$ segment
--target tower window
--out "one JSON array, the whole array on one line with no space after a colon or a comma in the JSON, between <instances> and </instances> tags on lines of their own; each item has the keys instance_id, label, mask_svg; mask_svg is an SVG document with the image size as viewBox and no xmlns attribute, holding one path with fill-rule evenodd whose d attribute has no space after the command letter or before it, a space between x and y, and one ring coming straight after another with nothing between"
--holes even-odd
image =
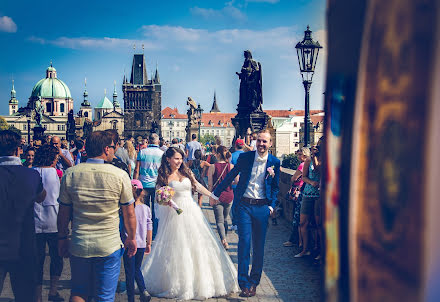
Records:
<instances>
[{"instance_id":1,"label":"tower window","mask_svg":"<svg viewBox=\"0 0 440 302\"><path fill-rule=\"evenodd\" d=\"M46 103L46 112L51 113L52 112L52 108L51 103Z\"/></svg>"},{"instance_id":2,"label":"tower window","mask_svg":"<svg viewBox=\"0 0 440 302\"><path fill-rule=\"evenodd\" d=\"M60 112L65 112L65 105L66 104L62 103L60 105Z\"/></svg>"},{"instance_id":3,"label":"tower window","mask_svg":"<svg viewBox=\"0 0 440 302\"><path fill-rule=\"evenodd\" d=\"M84 117L88 117L88 112L86 112L88 111L84 112Z\"/></svg>"}]
</instances>

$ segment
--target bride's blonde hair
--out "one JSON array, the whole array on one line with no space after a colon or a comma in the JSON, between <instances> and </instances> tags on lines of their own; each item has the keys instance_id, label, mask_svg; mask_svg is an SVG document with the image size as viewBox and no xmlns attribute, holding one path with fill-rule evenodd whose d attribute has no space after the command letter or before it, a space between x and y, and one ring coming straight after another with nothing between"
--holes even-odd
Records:
<instances>
[{"instance_id":1,"label":"bride's blonde hair","mask_svg":"<svg viewBox=\"0 0 440 302\"><path fill-rule=\"evenodd\" d=\"M184 160L184 155L183 151L179 148L173 147L169 147L164 153L161 160L161 164L158 170L158 175L156 185L160 187L168 185L168 178L172 171L169 163L167 159L172 158L178 152ZM180 174L190 179L193 192L196 190L195 184L195 180L190 170L183 161L181 165L178 170Z\"/></svg>"}]
</instances>

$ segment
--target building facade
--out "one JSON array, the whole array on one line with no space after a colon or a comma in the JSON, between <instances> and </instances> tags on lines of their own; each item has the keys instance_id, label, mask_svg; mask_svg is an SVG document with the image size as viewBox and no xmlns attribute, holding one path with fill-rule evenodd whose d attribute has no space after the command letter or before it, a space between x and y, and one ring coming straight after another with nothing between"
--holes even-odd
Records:
<instances>
[{"instance_id":1,"label":"building facade","mask_svg":"<svg viewBox=\"0 0 440 302\"><path fill-rule=\"evenodd\" d=\"M124 137L132 136L136 138L141 137L146 137L153 132L161 133L161 87L159 75L157 68L153 79L148 80L144 54L135 54L133 60L130 81L124 77L122 86L124 103Z\"/></svg>"},{"instance_id":2,"label":"building facade","mask_svg":"<svg viewBox=\"0 0 440 302\"><path fill-rule=\"evenodd\" d=\"M68 112L73 109L73 99L71 96L70 90L66 84L57 77L57 71L51 64L46 70L46 77L38 81L33 88L28 101L25 107L19 107L19 102L16 98L16 91L12 83L11 96L9 103L9 115L4 117L8 124L15 127L21 131L23 138L27 138L28 133L33 135L32 129L35 127L34 112L38 99L43 107L42 125L46 130L45 135L55 135L65 139L66 135L66 128Z\"/></svg>"}]
</instances>

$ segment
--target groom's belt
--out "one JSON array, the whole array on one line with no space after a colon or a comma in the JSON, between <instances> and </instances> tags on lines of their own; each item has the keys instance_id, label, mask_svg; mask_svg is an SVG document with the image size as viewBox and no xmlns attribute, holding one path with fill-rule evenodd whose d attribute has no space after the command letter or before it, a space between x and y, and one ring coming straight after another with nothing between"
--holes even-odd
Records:
<instances>
[{"instance_id":1,"label":"groom's belt","mask_svg":"<svg viewBox=\"0 0 440 302\"><path fill-rule=\"evenodd\" d=\"M268 205L268 200L266 199L255 199L244 197L240 200L248 204L253 205Z\"/></svg>"}]
</instances>

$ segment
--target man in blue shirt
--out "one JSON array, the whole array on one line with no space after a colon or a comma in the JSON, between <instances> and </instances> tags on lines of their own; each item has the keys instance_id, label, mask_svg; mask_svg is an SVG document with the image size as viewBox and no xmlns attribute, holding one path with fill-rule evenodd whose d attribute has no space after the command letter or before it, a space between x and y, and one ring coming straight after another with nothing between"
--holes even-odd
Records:
<instances>
[{"instance_id":1,"label":"man in blue shirt","mask_svg":"<svg viewBox=\"0 0 440 302\"><path fill-rule=\"evenodd\" d=\"M236 151L232 153L231 160L231 164L233 164L235 166L237 163L238 158L242 152L243 153L244 153L244 149L243 151L244 145L244 141L241 139L237 139L235 143L235 147Z\"/></svg>"}]
</instances>

